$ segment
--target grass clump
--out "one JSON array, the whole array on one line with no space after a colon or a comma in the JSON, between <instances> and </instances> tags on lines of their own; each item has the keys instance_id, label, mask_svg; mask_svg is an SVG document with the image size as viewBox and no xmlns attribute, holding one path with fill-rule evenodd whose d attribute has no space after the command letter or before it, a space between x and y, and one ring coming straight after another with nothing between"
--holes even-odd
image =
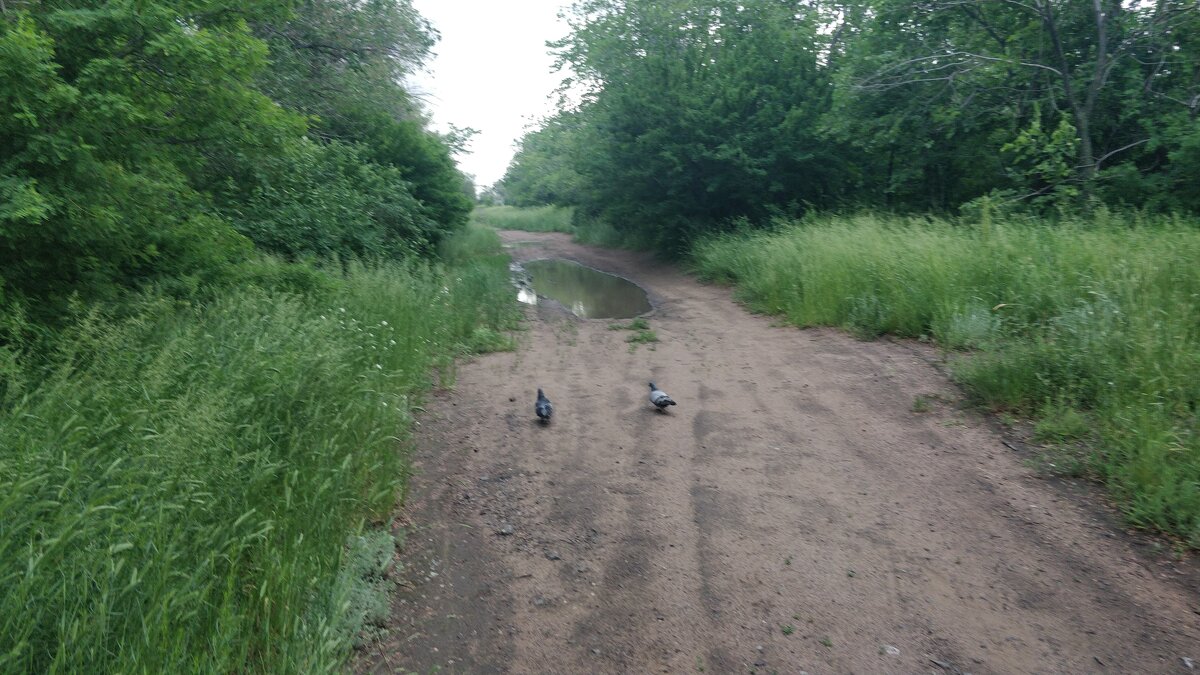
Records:
<instances>
[{"instance_id":1,"label":"grass clump","mask_svg":"<svg viewBox=\"0 0 1200 675\"><path fill-rule=\"evenodd\" d=\"M607 327L611 330L624 330L645 331L649 330L649 322L645 318L640 317L633 319L629 324L613 323Z\"/></svg>"},{"instance_id":2,"label":"grass clump","mask_svg":"<svg viewBox=\"0 0 1200 675\"><path fill-rule=\"evenodd\" d=\"M45 354L9 344L0 354L7 384L0 392L0 663L0 672L326 672L340 668L361 628L381 621L380 579L394 548L390 537L368 527L385 519L403 490L408 467L397 443L408 435L414 408L437 370L451 375L453 356L479 344L478 331L504 332L516 319L505 267L484 255L446 267L399 263L343 263L330 272L264 260L245 286L216 292L202 303L149 294L115 314L96 310L80 315Z\"/></svg>"},{"instance_id":3,"label":"grass clump","mask_svg":"<svg viewBox=\"0 0 1200 675\"><path fill-rule=\"evenodd\" d=\"M1200 331L1196 319L1200 303L1200 232L1193 223L1166 218L1151 223L1136 215L1123 220L1102 211L1091 219L1052 223L1023 219L991 220L980 225L927 218L865 216L812 218L758 234L717 236L696 244L692 263L704 278L737 284L739 297L758 311L781 315L796 325L839 325L866 337L884 334L934 338L945 348L962 351L952 364L954 376L993 409L1025 413L1038 420L1040 438L1057 442L1084 438L1094 442L1087 472L1107 481L1133 523L1173 533L1200 548Z\"/></svg>"},{"instance_id":4,"label":"grass clump","mask_svg":"<svg viewBox=\"0 0 1200 675\"><path fill-rule=\"evenodd\" d=\"M575 229L572 224L574 208L570 207L551 206L533 207L506 206L487 206L477 207L472 214L472 219L476 222L493 228L537 232L555 232L574 233Z\"/></svg>"},{"instance_id":5,"label":"grass clump","mask_svg":"<svg viewBox=\"0 0 1200 675\"><path fill-rule=\"evenodd\" d=\"M652 344L660 341L655 331L651 330L649 322L645 318L639 317L632 320L628 324L616 323L609 324L608 328L611 330L627 330L634 331L631 335L627 336L625 342L630 344L629 350L631 353L636 350L637 346L644 344Z\"/></svg>"}]
</instances>

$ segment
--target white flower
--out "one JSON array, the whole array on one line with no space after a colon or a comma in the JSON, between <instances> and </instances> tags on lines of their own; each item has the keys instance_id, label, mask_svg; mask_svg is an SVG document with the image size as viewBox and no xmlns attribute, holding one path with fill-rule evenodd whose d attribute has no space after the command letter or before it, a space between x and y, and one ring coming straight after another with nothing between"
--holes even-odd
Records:
<instances>
[{"instance_id":1,"label":"white flower","mask_svg":"<svg viewBox=\"0 0 1200 675\"><path fill-rule=\"evenodd\" d=\"M381 370L383 368L381 364L376 363L374 366L376 369Z\"/></svg>"},{"instance_id":2,"label":"white flower","mask_svg":"<svg viewBox=\"0 0 1200 675\"><path fill-rule=\"evenodd\" d=\"M387 321L385 320L381 321L381 323L382 326L387 326L389 325Z\"/></svg>"},{"instance_id":3,"label":"white flower","mask_svg":"<svg viewBox=\"0 0 1200 675\"><path fill-rule=\"evenodd\" d=\"M344 307L339 307L339 312L341 313L345 313L346 311Z\"/></svg>"},{"instance_id":4,"label":"white flower","mask_svg":"<svg viewBox=\"0 0 1200 675\"><path fill-rule=\"evenodd\" d=\"M381 401L381 406L386 408L387 406L388 408L388 403L385 401Z\"/></svg>"},{"instance_id":5,"label":"white flower","mask_svg":"<svg viewBox=\"0 0 1200 675\"><path fill-rule=\"evenodd\" d=\"M396 341L393 339L391 340L389 340L389 344L392 345L396 345Z\"/></svg>"}]
</instances>

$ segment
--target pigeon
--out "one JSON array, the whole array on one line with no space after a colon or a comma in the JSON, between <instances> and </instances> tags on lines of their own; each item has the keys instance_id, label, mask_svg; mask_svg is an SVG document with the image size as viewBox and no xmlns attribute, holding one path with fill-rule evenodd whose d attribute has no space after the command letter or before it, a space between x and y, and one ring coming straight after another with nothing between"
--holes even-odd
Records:
<instances>
[{"instance_id":1,"label":"pigeon","mask_svg":"<svg viewBox=\"0 0 1200 675\"><path fill-rule=\"evenodd\" d=\"M668 406L673 406L678 404L666 393L658 389L654 383L650 381L649 385L650 389L649 400L653 404L660 410L664 410Z\"/></svg>"},{"instance_id":2,"label":"pigeon","mask_svg":"<svg viewBox=\"0 0 1200 675\"><path fill-rule=\"evenodd\" d=\"M553 406L540 387L537 391L537 400L535 404L535 412L538 418L543 422L548 422L553 414Z\"/></svg>"}]
</instances>

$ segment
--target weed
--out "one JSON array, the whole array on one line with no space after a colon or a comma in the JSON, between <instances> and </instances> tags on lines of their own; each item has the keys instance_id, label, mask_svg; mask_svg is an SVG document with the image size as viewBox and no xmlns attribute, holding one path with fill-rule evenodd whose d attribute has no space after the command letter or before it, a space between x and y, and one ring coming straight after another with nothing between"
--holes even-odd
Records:
<instances>
[{"instance_id":1,"label":"weed","mask_svg":"<svg viewBox=\"0 0 1200 675\"><path fill-rule=\"evenodd\" d=\"M788 636L792 635L795 631L795 626L790 624L786 624L781 627L781 631L783 635Z\"/></svg>"},{"instance_id":2,"label":"weed","mask_svg":"<svg viewBox=\"0 0 1200 675\"><path fill-rule=\"evenodd\" d=\"M629 324L613 323L608 325L608 330L624 330L645 331L649 330L649 321L642 317L634 318Z\"/></svg>"},{"instance_id":3,"label":"weed","mask_svg":"<svg viewBox=\"0 0 1200 675\"><path fill-rule=\"evenodd\" d=\"M832 648L833 644L832 640L827 636L820 639L820 644L828 648Z\"/></svg>"},{"instance_id":4,"label":"weed","mask_svg":"<svg viewBox=\"0 0 1200 675\"><path fill-rule=\"evenodd\" d=\"M916 396L911 406L911 411L918 414L923 413L930 412L933 408L929 397L923 396Z\"/></svg>"},{"instance_id":5,"label":"weed","mask_svg":"<svg viewBox=\"0 0 1200 675\"><path fill-rule=\"evenodd\" d=\"M1034 427L1033 438L1039 442L1060 443L1084 439L1091 433L1092 425L1086 415L1082 413L1072 406L1060 401L1044 405L1039 414L1039 418Z\"/></svg>"},{"instance_id":6,"label":"weed","mask_svg":"<svg viewBox=\"0 0 1200 675\"><path fill-rule=\"evenodd\" d=\"M569 207L546 206L539 207L490 206L492 207L477 207L472 214L472 219L480 224L499 229L519 230L537 232L560 232L571 233L575 231L572 225L573 209Z\"/></svg>"},{"instance_id":7,"label":"weed","mask_svg":"<svg viewBox=\"0 0 1200 675\"><path fill-rule=\"evenodd\" d=\"M332 671L340 668L356 637L385 616L383 572L395 545L385 532L366 529L363 523L383 521L405 491L406 445L413 414L437 367L449 374L456 352L496 348L517 317L504 263L495 260L476 244L458 243L453 267L346 262L301 293L249 285L192 305L148 294L116 317L97 310L81 317L62 339L49 368L18 363L24 374L22 394L0 404L0 512L4 513L0 565L0 672L240 672L266 670ZM262 278L275 278L279 263L264 260Z\"/></svg>"},{"instance_id":8,"label":"weed","mask_svg":"<svg viewBox=\"0 0 1200 675\"><path fill-rule=\"evenodd\" d=\"M627 337L625 341L632 344L647 344L659 342L659 339L654 331L650 330L640 330L635 333Z\"/></svg>"}]
</instances>

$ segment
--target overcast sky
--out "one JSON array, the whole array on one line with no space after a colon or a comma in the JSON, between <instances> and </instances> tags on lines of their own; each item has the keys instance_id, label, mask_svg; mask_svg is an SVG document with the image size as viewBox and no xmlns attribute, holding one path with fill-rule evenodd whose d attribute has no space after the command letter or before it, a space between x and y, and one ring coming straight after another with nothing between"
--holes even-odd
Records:
<instances>
[{"instance_id":1,"label":"overcast sky","mask_svg":"<svg viewBox=\"0 0 1200 675\"><path fill-rule=\"evenodd\" d=\"M414 6L441 34L435 57L427 63L426 72L414 78L412 83L433 115L434 128L445 132L451 124L480 131L470 146L471 154L458 157L461 170L475 176L477 187L486 187L502 177L513 154L513 145L530 122L548 114L553 108L550 96L561 76L551 73L553 59L547 52L544 42L562 37L568 29L556 16L570 0L414 0Z\"/></svg>"}]
</instances>

